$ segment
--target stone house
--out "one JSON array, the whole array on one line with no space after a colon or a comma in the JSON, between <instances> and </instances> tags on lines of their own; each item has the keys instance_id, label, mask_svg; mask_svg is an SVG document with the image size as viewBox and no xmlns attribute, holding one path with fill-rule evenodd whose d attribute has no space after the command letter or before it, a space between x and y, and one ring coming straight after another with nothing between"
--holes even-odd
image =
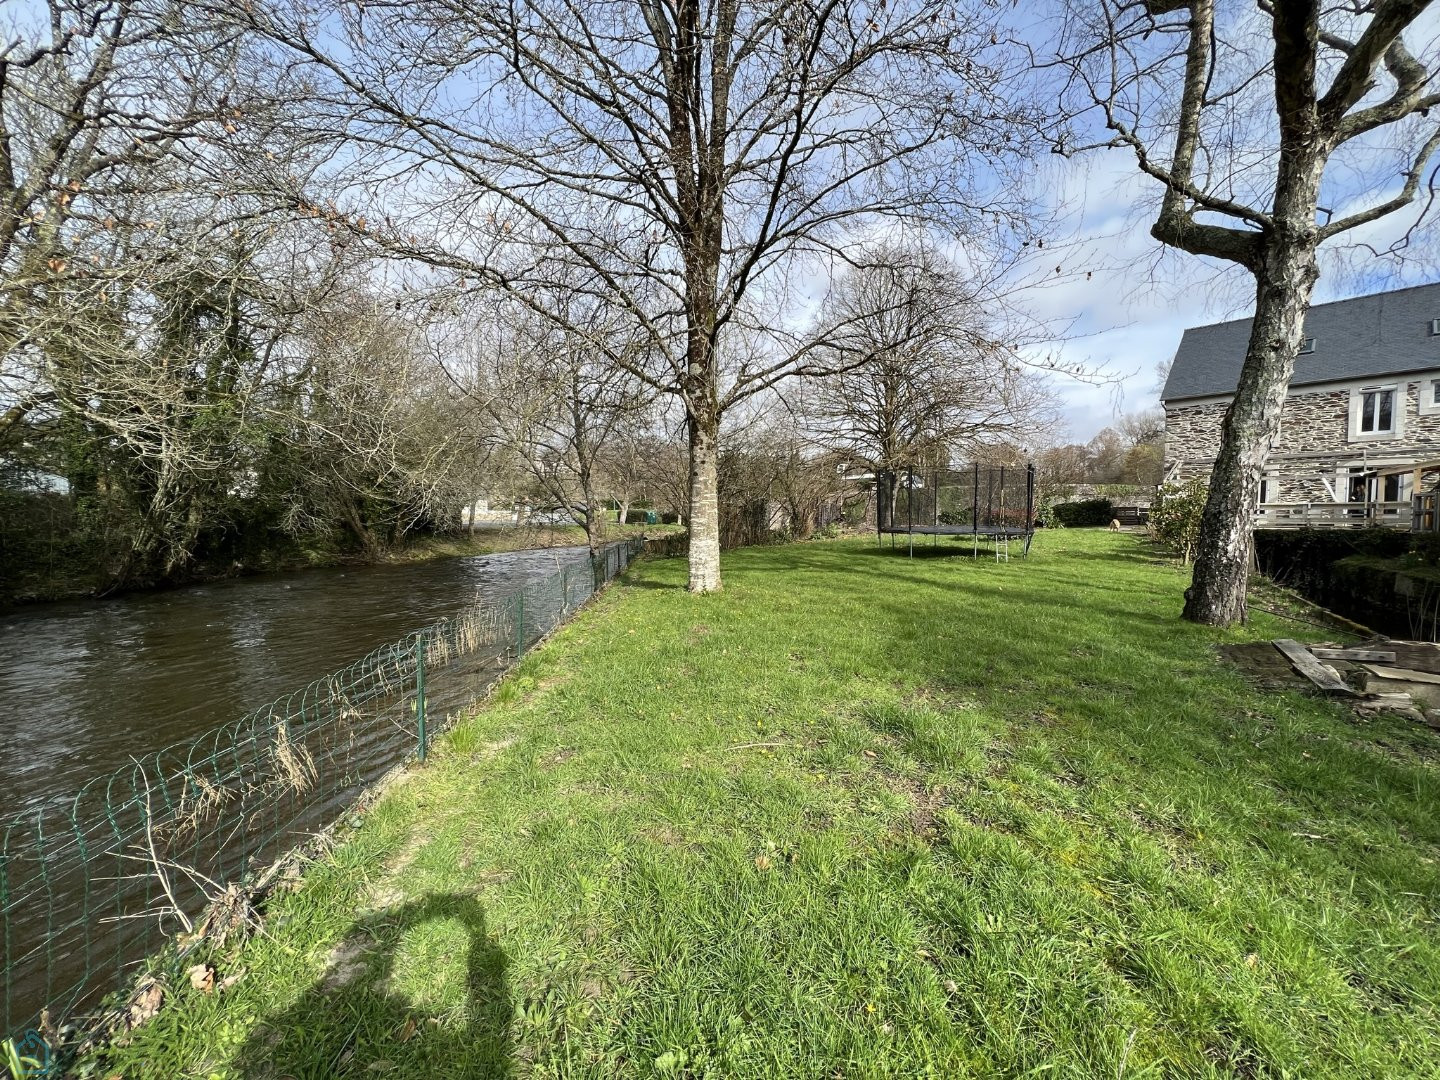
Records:
<instances>
[{"instance_id":1,"label":"stone house","mask_svg":"<svg viewBox=\"0 0 1440 1080\"><path fill-rule=\"evenodd\" d=\"M1440 478L1440 283L1436 283L1313 306L1307 314L1304 345L1297 359L1277 439L1262 480L1256 525L1378 523L1408 528L1422 493L1427 527L1434 528L1432 492ZM1173 482L1209 474L1218 446L1221 421L1238 381L1252 321L1243 319L1185 330L1161 396L1166 416L1165 479Z\"/></svg>"}]
</instances>

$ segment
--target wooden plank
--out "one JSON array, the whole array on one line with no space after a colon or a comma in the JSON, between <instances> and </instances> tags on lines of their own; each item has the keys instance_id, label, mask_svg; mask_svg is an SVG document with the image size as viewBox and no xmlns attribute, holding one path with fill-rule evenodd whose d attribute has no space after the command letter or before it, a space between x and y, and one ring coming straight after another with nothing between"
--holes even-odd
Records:
<instances>
[{"instance_id":1,"label":"wooden plank","mask_svg":"<svg viewBox=\"0 0 1440 1080\"><path fill-rule=\"evenodd\" d=\"M1339 678L1333 670L1323 665L1300 643L1292 639L1277 639L1272 642L1276 648L1284 654L1298 672L1306 677L1318 688L1330 694L1349 696L1356 696L1355 692Z\"/></svg>"},{"instance_id":2,"label":"wooden plank","mask_svg":"<svg viewBox=\"0 0 1440 1080\"><path fill-rule=\"evenodd\" d=\"M1372 664L1362 664L1367 670L1379 677L1398 681L1418 683L1440 685L1440 675L1410 669Z\"/></svg>"},{"instance_id":3,"label":"wooden plank","mask_svg":"<svg viewBox=\"0 0 1440 1080\"><path fill-rule=\"evenodd\" d=\"M1396 653L1392 651L1355 648L1325 648L1313 647L1309 650L1317 659L1328 660L1368 661L1393 664L1396 659Z\"/></svg>"}]
</instances>

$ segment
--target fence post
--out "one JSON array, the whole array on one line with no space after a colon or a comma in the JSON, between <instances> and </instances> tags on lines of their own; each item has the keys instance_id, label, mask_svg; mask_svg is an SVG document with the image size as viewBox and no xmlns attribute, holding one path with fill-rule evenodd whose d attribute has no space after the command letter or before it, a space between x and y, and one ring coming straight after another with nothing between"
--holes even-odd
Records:
<instances>
[{"instance_id":1,"label":"fence post","mask_svg":"<svg viewBox=\"0 0 1440 1080\"><path fill-rule=\"evenodd\" d=\"M418 761L423 764L426 760L427 754L425 668L425 636L423 632L417 636L416 647L416 698L418 749Z\"/></svg>"},{"instance_id":2,"label":"fence post","mask_svg":"<svg viewBox=\"0 0 1440 1080\"><path fill-rule=\"evenodd\" d=\"M562 583L563 595L562 612L568 614L570 605L570 596L568 572L568 566L562 569Z\"/></svg>"},{"instance_id":3,"label":"fence post","mask_svg":"<svg viewBox=\"0 0 1440 1080\"><path fill-rule=\"evenodd\" d=\"M523 586L516 594L516 633L515 658L517 662L523 653L524 641L524 617Z\"/></svg>"}]
</instances>

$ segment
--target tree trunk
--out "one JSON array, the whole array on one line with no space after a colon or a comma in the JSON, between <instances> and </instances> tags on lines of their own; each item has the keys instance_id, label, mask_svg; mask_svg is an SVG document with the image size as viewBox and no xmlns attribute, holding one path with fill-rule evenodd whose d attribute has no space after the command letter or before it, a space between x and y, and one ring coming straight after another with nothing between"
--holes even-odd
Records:
<instances>
[{"instance_id":1,"label":"tree trunk","mask_svg":"<svg viewBox=\"0 0 1440 1080\"><path fill-rule=\"evenodd\" d=\"M1183 618L1205 624L1224 627L1247 619L1246 594L1252 557L1252 527L1263 468L1279 432L1284 405L1297 354L1302 343L1305 316L1318 274L1313 245L1273 241L1257 271L1256 313L1236 394L1224 417L1220 449L1212 473L1195 554L1195 568L1191 587L1187 590Z\"/></svg>"},{"instance_id":2,"label":"tree trunk","mask_svg":"<svg viewBox=\"0 0 1440 1080\"><path fill-rule=\"evenodd\" d=\"M364 521L354 499L348 495L341 498L342 517L344 523L360 543L365 557L373 561L379 555L379 545L376 539Z\"/></svg>"},{"instance_id":3,"label":"tree trunk","mask_svg":"<svg viewBox=\"0 0 1440 1080\"><path fill-rule=\"evenodd\" d=\"M714 592L721 588L717 458L719 418L712 414L699 417L692 415L688 426L690 435L689 550L689 590L698 593Z\"/></svg>"},{"instance_id":4,"label":"tree trunk","mask_svg":"<svg viewBox=\"0 0 1440 1080\"><path fill-rule=\"evenodd\" d=\"M584 504L584 525L588 546L592 558L597 555L603 543L604 525L596 505L596 493L589 469L586 467L581 469L581 487Z\"/></svg>"}]
</instances>

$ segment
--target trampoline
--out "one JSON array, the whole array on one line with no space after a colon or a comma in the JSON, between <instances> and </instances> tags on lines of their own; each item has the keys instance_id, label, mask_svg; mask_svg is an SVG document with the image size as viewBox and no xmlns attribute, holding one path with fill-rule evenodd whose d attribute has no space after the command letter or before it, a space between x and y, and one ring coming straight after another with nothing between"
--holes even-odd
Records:
<instances>
[{"instance_id":1,"label":"trampoline","mask_svg":"<svg viewBox=\"0 0 1440 1080\"><path fill-rule=\"evenodd\" d=\"M888 534L893 549L899 536L908 538L909 555L914 556L915 537L931 537L934 546L940 537L971 538L973 555L978 555L981 541L993 544L996 561L1009 558L1011 542L1021 544L1021 557L1027 557L1034 533L1034 466L990 466L977 463L957 468L880 470L876 482L877 540L882 547Z\"/></svg>"}]
</instances>

